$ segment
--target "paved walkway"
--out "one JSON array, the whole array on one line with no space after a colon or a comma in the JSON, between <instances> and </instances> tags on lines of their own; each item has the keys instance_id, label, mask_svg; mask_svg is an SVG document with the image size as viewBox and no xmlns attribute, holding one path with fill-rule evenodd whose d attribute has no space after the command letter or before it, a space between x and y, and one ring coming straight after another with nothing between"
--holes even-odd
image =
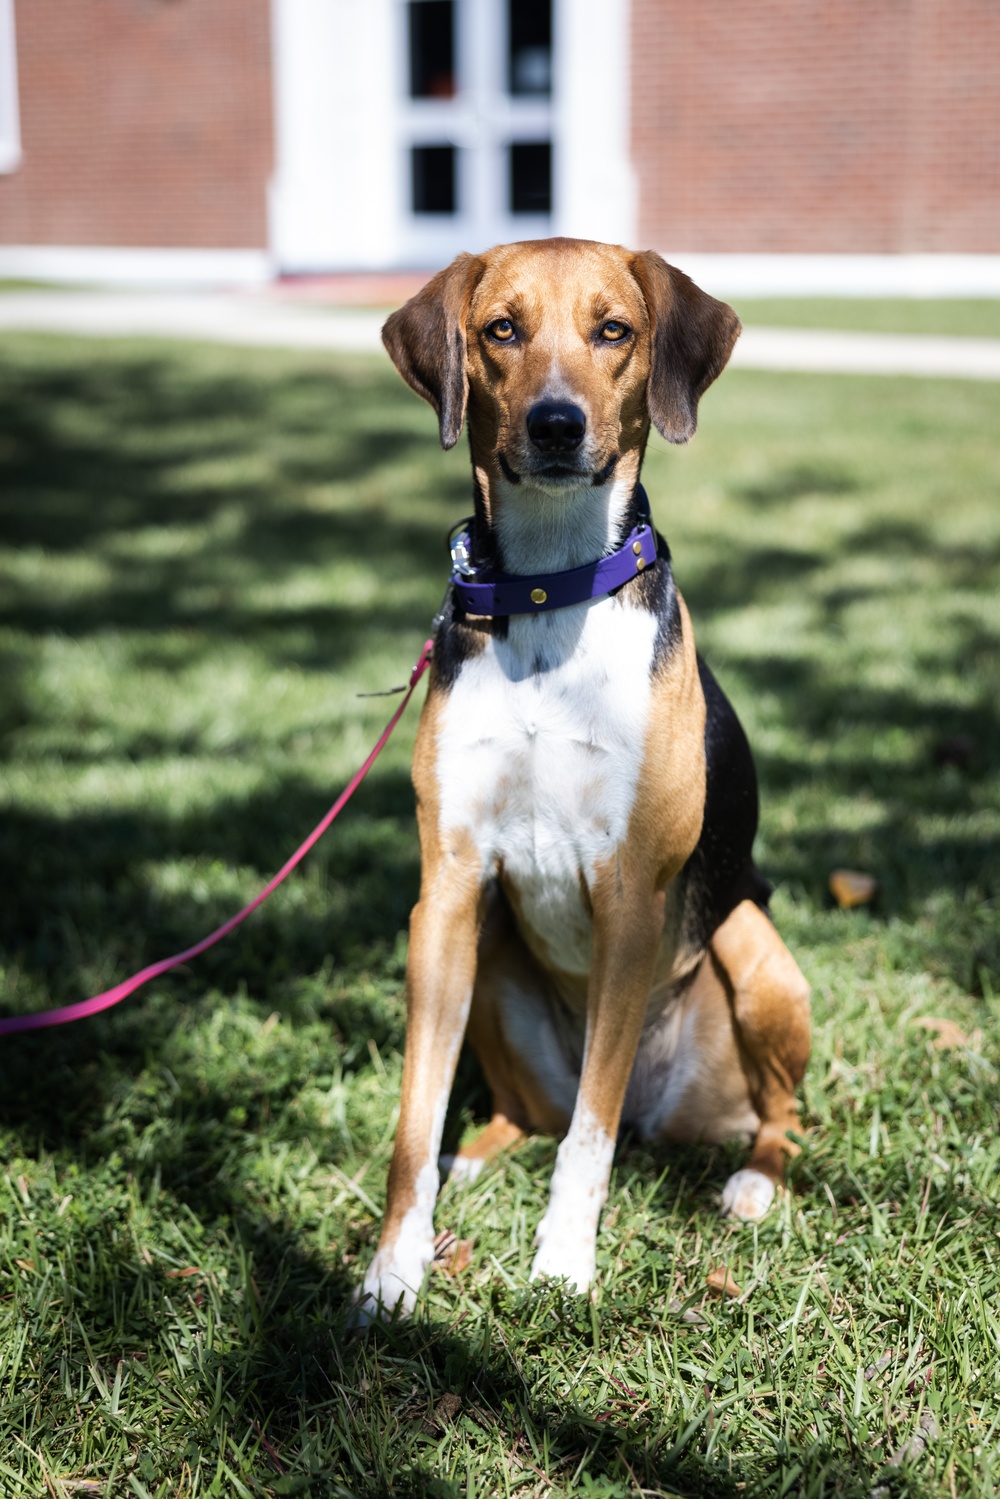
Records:
<instances>
[{"instance_id":1,"label":"paved walkway","mask_svg":"<svg viewBox=\"0 0 1000 1499\"><path fill-rule=\"evenodd\" d=\"M244 345L365 352L381 352L379 332L385 313L357 308L318 306L261 295L27 291L0 293L0 332L14 329L113 337L151 335ZM905 334L884 334L750 326L745 329L733 355L733 366L748 369L924 376L1000 380L1000 340Z\"/></svg>"}]
</instances>

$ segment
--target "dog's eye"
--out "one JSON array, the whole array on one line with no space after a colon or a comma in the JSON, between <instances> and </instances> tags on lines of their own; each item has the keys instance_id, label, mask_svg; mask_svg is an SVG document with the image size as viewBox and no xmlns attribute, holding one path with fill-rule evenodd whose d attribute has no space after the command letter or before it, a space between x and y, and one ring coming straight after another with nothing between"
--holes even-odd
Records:
<instances>
[{"instance_id":1,"label":"dog's eye","mask_svg":"<svg viewBox=\"0 0 1000 1499\"><path fill-rule=\"evenodd\" d=\"M600 336L604 341L613 342L619 342L628 336L631 331L627 324L616 320L609 320L600 328Z\"/></svg>"},{"instance_id":2,"label":"dog's eye","mask_svg":"<svg viewBox=\"0 0 1000 1499\"><path fill-rule=\"evenodd\" d=\"M490 336L499 342L508 343L514 339L515 331L513 323L507 317L496 320L489 325L487 331Z\"/></svg>"}]
</instances>

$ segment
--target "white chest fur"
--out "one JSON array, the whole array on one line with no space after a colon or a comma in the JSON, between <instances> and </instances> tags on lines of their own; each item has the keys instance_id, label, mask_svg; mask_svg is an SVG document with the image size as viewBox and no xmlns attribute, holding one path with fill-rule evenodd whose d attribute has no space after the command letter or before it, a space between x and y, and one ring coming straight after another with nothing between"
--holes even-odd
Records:
<instances>
[{"instance_id":1,"label":"white chest fur","mask_svg":"<svg viewBox=\"0 0 1000 1499\"><path fill-rule=\"evenodd\" d=\"M651 614L610 597L537 617L511 619L507 639L490 640L482 653L463 665L445 706L438 747L442 830L467 829L480 849L485 874L500 873L514 894L526 933L541 957L568 974L584 974L589 968L591 931L586 892L598 867L624 838L635 801L645 745L656 622Z\"/></svg>"}]
</instances>

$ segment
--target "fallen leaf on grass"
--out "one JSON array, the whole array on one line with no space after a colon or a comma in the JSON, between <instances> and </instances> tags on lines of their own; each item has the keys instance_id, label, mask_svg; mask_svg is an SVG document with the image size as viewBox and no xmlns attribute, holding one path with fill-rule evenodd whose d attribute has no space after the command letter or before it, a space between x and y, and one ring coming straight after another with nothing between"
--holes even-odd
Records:
<instances>
[{"instance_id":1,"label":"fallen leaf on grass","mask_svg":"<svg viewBox=\"0 0 1000 1499\"><path fill-rule=\"evenodd\" d=\"M473 1241L469 1239L459 1240L450 1231L444 1230L437 1235L434 1241L435 1254L433 1264L434 1269L439 1270L450 1278L454 1278L467 1268L471 1262Z\"/></svg>"},{"instance_id":2,"label":"fallen leaf on grass","mask_svg":"<svg viewBox=\"0 0 1000 1499\"><path fill-rule=\"evenodd\" d=\"M19 1259L15 1259L14 1264L22 1270L30 1273L35 1271L35 1263L33 1260Z\"/></svg>"},{"instance_id":3,"label":"fallen leaf on grass","mask_svg":"<svg viewBox=\"0 0 1000 1499\"><path fill-rule=\"evenodd\" d=\"M431 1435L440 1435L449 1423L454 1420L462 1406L462 1400L460 1396L454 1393L446 1392L435 1403L433 1415L426 1418L423 1423L424 1430Z\"/></svg>"},{"instance_id":4,"label":"fallen leaf on grass","mask_svg":"<svg viewBox=\"0 0 1000 1499\"><path fill-rule=\"evenodd\" d=\"M167 1278L185 1278L202 1274L203 1272L200 1267L191 1266L183 1268L169 1269L165 1272Z\"/></svg>"},{"instance_id":5,"label":"fallen leaf on grass","mask_svg":"<svg viewBox=\"0 0 1000 1499\"><path fill-rule=\"evenodd\" d=\"M893 1355L891 1350L882 1355L874 1362L866 1367L864 1371L864 1377L866 1381L870 1381L880 1372L891 1363Z\"/></svg>"},{"instance_id":6,"label":"fallen leaf on grass","mask_svg":"<svg viewBox=\"0 0 1000 1499\"><path fill-rule=\"evenodd\" d=\"M846 869L836 869L830 873L828 884L830 891L838 905L843 908L850 908L871 902L878 892L878 885L874 877L864 872Z\"/></svg>"},{"instance_id":7,"label":"fallen leaf on grass","mask_svg":"<svg viewBox=\"0 0 1000 1499\"><path fill-rule=\"evenodd\" d=\"M682 1302L677 1298L672 1298L668 1305L668 1311L673 1315L680 1315L685 1323L692 1325L707 1325L707 1318L695 1308L685 1308Z\"/></svg>"},{"instance_id":8,"label":"fallen leaf on grass","mask_svg":"<svg viewBox=\"0 0 1000 1499\"><path fill-rule=\"evenodd\" d=\"M912 1461L919 1457L928 1445L939 1436L939 1430L932 1411L925 1409L920 1416L917 1430L888 1460L889 1467L899 1467L904 1462Z\"/></svg>"},{"instance_id":9,"label":"fallen leaf on grass","mask_svg":"<svg viewBox=\"0 0 1000 1499\"><path fill-rule=\"evenodd\" d=\"M742 1293L741 1289L732 1276L726 1266L720 1266L712 1270L707 1277L708 1288L717 1294L733 1298L739 1297Z\"/></svg>"},{"instance_id":10,"label":"fallen leaf on grass","mask_svg":"<svg viewBox=\"0 0 1000 1499\"><path fill-rule=\"evenodd\" d=\"M911 1024L928 1031L939 1033L933 1043L934 1048L940 1050L951 1049L969 1044L969 1039L954 1021L944 1017L923 1016L912 1019Z\"/></svg>"}]
</instances>

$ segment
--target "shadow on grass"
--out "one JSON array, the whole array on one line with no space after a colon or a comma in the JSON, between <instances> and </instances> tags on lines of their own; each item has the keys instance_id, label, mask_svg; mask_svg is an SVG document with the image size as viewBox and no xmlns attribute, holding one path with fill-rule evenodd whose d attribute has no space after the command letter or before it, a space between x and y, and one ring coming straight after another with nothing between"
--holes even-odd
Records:
<instances>
[{"instance_id":1,"label":"shadow on grass","mask_svg":"<svg viewBox=\"0 0 1000 1499\"><path fill-rule=\"evenodd\" d=\"M920 523L874 519L825 554L739 542L684 583L695 624L713 613L805 594L818 618L825 654L809 642L797 651L783 637L778 651L740 657L737 668L744 693L782 703L782 721L793 730L755 752L764 812L792 798L821 794L829 810L822 831L783 822L769 826L767 876L777 883L793 883L822 905L828 870L841 865L877 870L881 893L877 915L912 917L924 903L941 893L975 889L987 897L995 893L1000 841L983 833L974 816L977 801L1000 771L1000 641L982 625L974 599L1000 563L997 546L942 545ZM912 599L913 582L859 584L830 589L819 586L818 575L838 559L854 556L926 559L938 571L936 606L943 590L969 590L968 606L956 601L949 612L947 649L938 642L926 661L907 661L893 685L876 687L844 670L857 628L848 615L854 605ZM1000 937L975 956L996 973L1000 964ZM837 807L877 808L877 816L838 816ZM774 485L774 500L799 491L780 476ZM963 963L953 976L964 988L978 984Z\"/></svg>"},{"instance_id":2,"label":"shadow on grass","mask_svg":"<svg viewBox=\"0 0 1000 1499\"><path fill-rule=\"evenodd\" d=\"M213 1402L190 1401L175 1434L176 1402L163 1404L159 1416L157 1476L193 1454L208 1459L245 1446L249 1433L266 1434L252 1471L263 1492L325 1495L390 1495L455 1499L467 1493L465 1480L443 1477L442 1440L455 1411L441 1415L440 1399L457 1396L472 1445L495 1454L495 1473L546 1474L570 1493L586 1471L581 1491L617 1496L642 1488L700 1499L733 1499L744 1492L781 1495L808 1460L812 1492L867 1497L880 1465L839 1437L790 1441L780 1434L789 1416L765 1389L754 1411L774 1428L767 1450L726 1436L724 1391L704 1387L695 1364L687 1366L688 1413L665 1419L620 1378L600 1400L540 1393L531 1365L558 1344L590 1351L601 1346L602 1325L629 1316L629 1299L595 1313L589 1302L547 1287L509 1290L497 1279L485 1290L475 1326L422 1309L413 1322L374 1329L362 1338L347 1332L346 1313L359 1270L338 1263L336 1244L326 1256L304 1248L300 1231L262 1212L226 1178L217 1153L196 1151L197 1139L163 1140L129 1175L137 1197L168 1196L181 1223L189 1210L206 1231L223 1237L246 1290L224 1298L224 1319L239 1338L224 1351L214 1351L210 1338L187 1354L189 1391L216 1391ZM141 1263L131 1238L113 1220L100 1224L74 1264L60 1263L73 1329L107 1380L164 1338L164 1322L198 1324L209 1288L194 1272ZM681 1222L720 1174L721 1152L671 1152L681 1165L669 1210ZM666 1317L674 1340L689 1340L696 1363L699 1330L673 1315ZM208 1093L199 1102L207 1122L225 1113L229 1099Z\"/></svg>"},{"instance_id":3,"label":"shadow on grass","mask_svg":"<svg viewBox=\"0 0 1000 1499\"><path fill-rule=\"evenodd\" d=\"M0 382L0 486L4 495L3 540L12 551L101 564L101 585L53 589L42 572L8 577L0 604L0 626L25 642L57 632L76 637L111 631L191 631L189 662L206 656L218 641L248 640L270 651L271 660L330 672L356 659L373 627L383 634L423 625L445 572L444 530L466 499L470 481L453 467L437 519L412 520L404 493L395 495L396 474L427 452L427 435L413 420L408 394L385 379L354 377L335 367L278 378L222 377L177 358L112 358L60 370L33 364ZM365 609L331 600L297 607L246 603L249 587L279 583L305 566L320 571L345 560L361 566L366 558L378 585L377 603ZM331 499L316 490L329 485L358 485L357 501ZM428 603L407 604L399 586L426 582ZM17 646L6 646L8 669L17 669ZM4 723L20 721L7 705Z\"/></svg>"}]
</instances>

